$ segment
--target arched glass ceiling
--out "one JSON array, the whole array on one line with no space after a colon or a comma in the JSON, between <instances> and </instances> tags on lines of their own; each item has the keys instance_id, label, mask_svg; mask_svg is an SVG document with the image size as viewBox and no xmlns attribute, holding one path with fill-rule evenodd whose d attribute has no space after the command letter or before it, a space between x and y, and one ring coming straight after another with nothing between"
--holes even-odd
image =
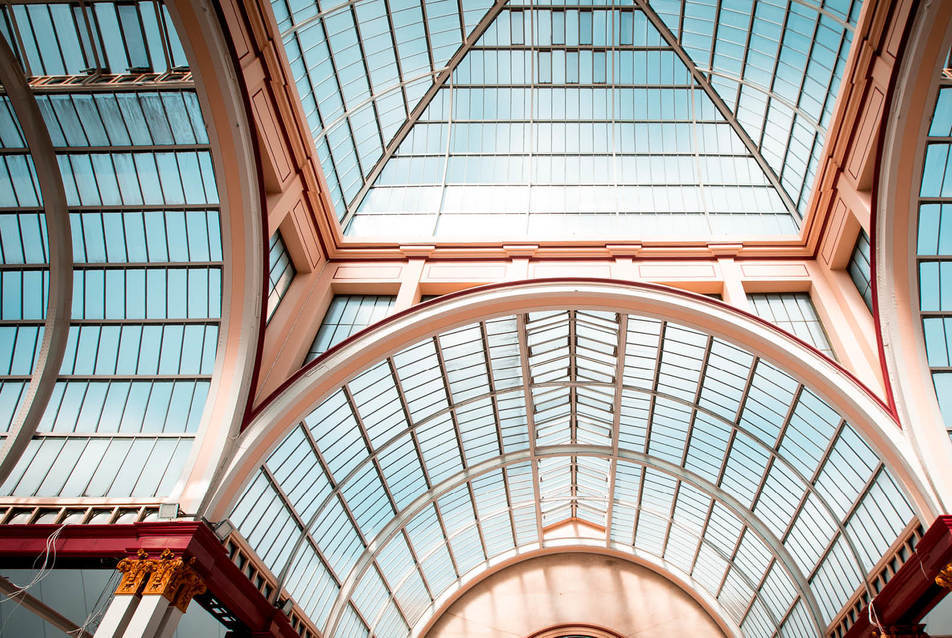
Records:
<instances>
[{"instance_id":1,"label":"arched glass ceiling","mask_svg":"<svg viewBox=\"0 0 952 638\"><path fill-rule=\"evenodd\" d=\"M748 636L818 636L913 517L912 510L887 468L854 427L814 393L782 370L731 343L682 325L641 316L577 309L501 316L443 332L405 348L353 377L293 426L237 499L230 519L294 599L327 636L405 636L417 629L458 583L496 561L540 546L550 525L579 519L600 530L603 547L633 552L679 575L710 599Z\"/></svg>"},{"instance_id":2,"label":"arched glass ceiling","mask_svg":"<svg viewBox=\"0 0 952 638\"><path fill-rule=\"evenodd\" d=\"M302 3L292 9L285 0L272 3L337 213L347 234L371 237L604 237L622 234L643 237L745 237L793 233L806 207L859 11L860 2L813 2L797 0L751 0L719 3L636 0L592 5L498 3L363 0L343 5Z\"/></svg>"},{"instance_id":3,"label":"arched glass ceiling","mask_svg":"<svg viewBox=\"0 0 952 638\"><path fill-rule=\"evenodd\" d=\"M928 132L919 200L917 256L919 291L919 306L926 348L927 361L932 373L934 386L946 427L952 438L952 286L952 169L952 77L947 69L952 68L951 58L945 61L945 70L941 71L938 97Z\"/></svg>"},{"instance_id":4,"label":"arched glass ceiling","mask_svg":"<svg viewBox=\"0 0 952 638\"><path fill-rule=\"evenodd\" d=\"M163 4L149 0L129 3L6 3L0 10L2 31L30 78L31 88L54 147L68 207L73 256L71 317L66 350L53 391L34 436L0 490L12 496L154 497L172 491L198 430L216 356L221 305L222 252L217 190L206 128L178 40ZM20 288L4 285L4 303L40 295L40 285ZM35 198L5 203L19 217L37 216ZM41 255L41 236L23 236L33 254ZM33 323L16 321L17 330Z\"/></svg>"}]
</instances>

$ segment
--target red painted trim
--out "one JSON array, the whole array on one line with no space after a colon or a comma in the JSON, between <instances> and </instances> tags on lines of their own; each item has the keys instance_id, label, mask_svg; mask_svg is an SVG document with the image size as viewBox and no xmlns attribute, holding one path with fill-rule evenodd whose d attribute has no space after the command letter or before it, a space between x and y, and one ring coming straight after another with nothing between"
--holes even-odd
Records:
<instances>
[{"instance_id":1,"label":"red painted trim","mask_svg":"<svg viewBox=\"0 0 952 638\"><path fill-rule=\"evenodd\" d=\"M600 283L668 293L700 301L728 310L791 338L817 355L825 359L854 382L871 398L885 409L899 425L895 413L886 402L848 370L840 364L800 338L749 312L739 309L720 300L710 298L700 294L660 284L603 278L573 277L564 278L545 278L517 281L498 282L442 295L437 298L418 304L387 317L355 333L326 351L293 374L264 399L259 404L249 415L242 427L243 431L252 420L285 390L307 371L318 365L334 353L382 326L408 315L422 308L437 304L449 299L454 299L489 290L510 288L530 284L553 283Z\"/></svg>"},{"instance_id":2,"label":"red painted trim","mask_svg":"<svg viewBox=\"0 0 952 638\"><path fill-rule=\"evenodd\" d=\"M937 518L920 540L914 553L881 590L872 603L878 623L885 627L917 624L948 592L935 584L934 579L941 569L952 562L952 515L945 515ZM867 638L875 628L869 621L869 610L868 605L847 633L846 638Z\"/></svg>"},{"instance_id":3,"label":"red painted trim","mask_svg":"<svg viewBox=\"0 0 952 638\"><path fill-rule=\"evenodd\" d=\"M896 58L891 70L890 78L877 137L877 144L874 171L874 177L870 193L870 259L872 314L874 322L876 342L888 408L901 428L895 394L890 379L885 353L882 326L879 310L879 294L876 274L877 270L876 238L879 231L877 221L879 203L880 179L887 128L896 91L899 71L907 51L910 33L918 5L917 3L910 9L910 13L903 31Z\"/></svg>"},{"instance_id":4,"label":"red painted trim","mask_svg":"<svg viewBox=\"0 0 952 638\"><path fill-rule=\"evenodd\" d=\"M216 17L227 45L235 76L242 89L241 94L245 117L249 127L249 137L255 157L255 172L258 186L260 213L259 218L263 240L261 250L262 254L263 276L261 284L262 299L254 358L243 414L247 415L251 411L255 394L257 389L263 351L266 326L269 278L269 249L267 192L264 181L261 144L255 129L255 122L250 94L244 72L235 48L234 40L224 16L220 2L212 2ZM253 34L245 13L241 8L241 3L235 3L236 16L244 22L247 34ZM244 429L246 421L242 419L240 429ZM233 246L232 255L236 252ZM250 41L256 42L252 37Z\"/></svg>"},{"instance_id":5,"label":"red painted trim","mask_svg":"<svg viewBox=\"0 0 952 638\"><path fill-rule=\"evenodd\" d=\"M123 557L135 555L140 548L156 556L166 549L195 560L194 567L203 579L211 594L252 632L263 632L269 636L292 638L298 635L293 629L287 616L271 605L228 556L222 544L205 523L188 521L184 522L118 524L110 525L68 525L62 528L54 545L57 563L95 565L117 561ZM0 525L0 564L33 563L37 557L45 553L47 540L61 525Z\"/></svg>"}]
</instances>

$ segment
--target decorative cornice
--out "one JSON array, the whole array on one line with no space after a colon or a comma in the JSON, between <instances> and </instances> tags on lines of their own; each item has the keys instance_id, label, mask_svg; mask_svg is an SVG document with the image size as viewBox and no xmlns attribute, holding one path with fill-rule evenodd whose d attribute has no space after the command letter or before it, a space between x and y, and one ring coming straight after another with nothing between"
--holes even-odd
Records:
<instances>
[{"instance_id":1,"label":"decorative cornice","mask_svg":"<svg viewBox=\"0 0 952 638\"><path fill-rule=\"evenodd\" d=\"M951 562L940 570L938 575L934 578L936 585L952 592L952 562Z\"/></svg>"},{"instance_id":2,"label":"decorative cornice","mask_svg":"<svg viewBox=\"0 0 952 638\"><path fill-rule=\"evenodd\" d=\"M148 552L140 548L137 553L138 558L123 558L116 567L123 575L115 593L119 595L162 595L184 613L193 597L203 593L208 589L202 578L194 569L195 557L185 559L182 555L178 555L169 549L165 549L158 558L150 558Z\"/></svg>"}]
</instances>

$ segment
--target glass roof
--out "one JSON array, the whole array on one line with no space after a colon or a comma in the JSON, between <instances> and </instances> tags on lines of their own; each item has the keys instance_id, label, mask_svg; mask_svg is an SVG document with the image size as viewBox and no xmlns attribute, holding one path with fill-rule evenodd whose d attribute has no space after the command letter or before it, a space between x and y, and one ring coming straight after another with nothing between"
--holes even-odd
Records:
<instances>
[{"instance_id":1,"label":"glass roof","mask_svg":"<svg viewBox=\"0 0 952 638\"><path fill-rule=\"evenodd\" d=\"M72 305L65 350L54 387L31 441L0 488L2 494L27 497L153 497L169 494L180 475L195 438L210 386L217 352L221 305L222 251L218 193L206 126L179 41L163 3L146 0L122 2L4 4L0 9L0 29L29 77L49 80L29 85L53 145L66 198L73 269L51 275L72 278ZM0 435L11 430L20 390L30 382L31 362L42 334L49 273L44 211L22 135L5 96L0 104L0 183L0 243L3 255L0 343L9 356L0 392ZM97 82L108 74L126 75L136 82Z\"/></svg>"},{"instance_id":2,"label":"glass roof","mask_svg":"<svg viewBox=\"0 0 952 638\"><path fill-rule=\"evenodd\" d=\"M0 436L8 431L25 396L44 335L49 286L48 240L41 192L33 163L15 112L8 98L4 94L0 99L0 259L0 283L3 293L0 297L0 361L5 362L0 374Z\"/></svg>"},{"instance_id":3,"label":"glass roof","mask_svg":"<svg viewBox=\"0 0 952 638\"><path fill-rule=\"evenodd\" d=\"M753 237L793 234L806 209L860 6L854 1L763 0L548 3L357 0L343 5L271 0L336 211L347 235L371 238L602 238L618 236L660 238Z\"/></svg>"},{"instance_id":4,"label":"glass roof","mask_svg":"<svg viewBox=\"0 0 952 638\"><path fill-rule=\"evenodd\" d=\"M917 261L919 292L919 305L927 358L940 408L947 429L952 439L952 72L952 51L941 70L938 96L927 135L924 164L919 196L917 240Z\"/></svg>"},{"instance_id":5,"label":"glass roof","mask_svg":"<svg viewBox=\"0 0 952 638\"><path fill-rule=\"evenodd\" d=\"M549 526L580 519L602 531L602 546L637 552L674 572L716 601L747 636L818 636L915 515L889 471L857 431L817 395L782 370L732 344L682 325L636 315L574 309L505 316L446 331L406 348L363 371L324 400L290 430L250 482L229 516L241 533L325 636L406 636L425 621L442 596L493 561L539 547Z\"/></svg>"}]
</instances>

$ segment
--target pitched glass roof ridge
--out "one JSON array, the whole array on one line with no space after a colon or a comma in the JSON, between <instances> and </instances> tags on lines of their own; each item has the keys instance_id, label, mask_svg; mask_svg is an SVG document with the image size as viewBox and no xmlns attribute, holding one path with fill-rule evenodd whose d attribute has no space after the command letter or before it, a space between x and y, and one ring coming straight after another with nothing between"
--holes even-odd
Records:
<instances>
[{"instance_id":1,"label":"pitched glass roof ridge","mask_svg":"<svg viewBox=\"0 0 952 638\"><path fill-rule=\"evenodd\" d=\"M528 78L521 83L534 107L552 86L564 54L599 56L592 78L564 84L564 91L601 90L612 103L628 89L619 82L619 50L639 50L618 36L641 15L657 30L655 48L673 51L734 130L774 193L767 198L753 196L749 166L738 175L709 174L687 164L669 166L661 189L620 189L633 173L615 130L617 124L643 121L612 114L607 150L602 154L613 177L598 194L605 173L575 186L565 181L555 204L547 199L555 191L533 187L534 175L521 176L514 168L496 168L525 186L526 194L515 196L497 184L489 190L514 207L507 216L492 204L486 215L453 217L461 221L451 234L468 236L484 227L503 237L570 237L579 235L648 237L676 226L679 238L775 236L795 234L812 192L812 185L861 2L853 0L731 0L716 3L633 0L596 3L450 2L446 0L356 0L326 7L316 2L291 7L288 0L272 1L335 208L346 234L364 237L448 238L437 223L412 223L428 207L443 217L449 178L450 151L445 148L439 195L413 186L381 193L386 206L403 208L384 216L367 201L400 148L409 129L419 125L429 102L439 91L453 93L463 88L458 73L465 64L479 64L477 53L526 51ZM492 31L519 14L524 37L488 45L482 30ZM525 150L525 170L531 170L533 156L546 163L557 159L534 146ZM448 146L459 118L446 117L443 143ZM600 34L603 41L572 39L572 29ZM481 80L471 83L487 96L496 84ZM482 191L462 192L463 201L483 201ZM701 191L706 188L716 200L711 204ZM686 191L685 171L695 190ZM607 63L606 72L596 70L601 59ZM713 225L699 219L719 216ZM605 197L624 203L605 204ZM489 67L506 61L487 60ZM583 121L598 120L590 112Z\"/></svg>"}]
</instances>

